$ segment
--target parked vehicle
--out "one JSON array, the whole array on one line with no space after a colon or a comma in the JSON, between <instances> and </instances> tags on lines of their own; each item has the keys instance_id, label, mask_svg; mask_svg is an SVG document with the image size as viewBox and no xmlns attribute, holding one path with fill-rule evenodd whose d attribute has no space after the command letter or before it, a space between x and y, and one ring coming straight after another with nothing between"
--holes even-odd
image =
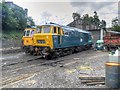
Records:
<instances>
[{"instance_id":1,"label":"parked vehicle","mask_svg":"<svg viewBox=\"0 0 120 90\"><path fill-rule=\"evenodd\" d=\"M104 50L104 44L103 46L104 42L103 40L97 40L96 44L95 45L95 49L98 50Z\"/></svg>"},{"instance_id":2,"label":"parked vehicle","mask_svg":"<svg viewBox=\"0 0 120 90\"><path fill-rule=\"evenodd\" d=\"M120 32L110 31L108 32L107 33L105 37L104 35L104 45L108 51L113 50L111 49L116 49L120 48Z\"/></svg>"}]
</instances>

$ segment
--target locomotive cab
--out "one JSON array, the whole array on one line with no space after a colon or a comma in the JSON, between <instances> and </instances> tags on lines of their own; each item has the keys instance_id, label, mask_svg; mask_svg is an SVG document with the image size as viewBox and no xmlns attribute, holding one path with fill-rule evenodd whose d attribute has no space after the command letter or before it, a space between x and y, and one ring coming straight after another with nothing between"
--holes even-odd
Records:
<instances>
[{"instance_id":1,"label":"locomotive cab","mask_svg":"<svg viewBox=\"0 0 120 90\"><path fill-rule=\"evenodd\" d=\"M24 30L24 34L22 38L22 49L27 53L31 52L30 51L30 48L33 44L33 42L32 38L34 34L35 32L36 34L36 28L27 28Z\"/></svg>"},{"instance_id":2,"label":"locomotive cab","mask_svg":"<svg viewBox=\"0 0 120 90\"><path fill-rule=\"evenodd\" d=\"M56 43L60 45L61 43L61 37L60 37L62 34L62 28L58 27L59 26L45 25L40 25L42 26L38 26L36 32L37 33L33 35L33 41L34 55L38 55L41 54L39 55L43 54L41 55L45 54L46 56L50 51L51 53L54 48L56 44Z\"/></svg>"}]
</instances>

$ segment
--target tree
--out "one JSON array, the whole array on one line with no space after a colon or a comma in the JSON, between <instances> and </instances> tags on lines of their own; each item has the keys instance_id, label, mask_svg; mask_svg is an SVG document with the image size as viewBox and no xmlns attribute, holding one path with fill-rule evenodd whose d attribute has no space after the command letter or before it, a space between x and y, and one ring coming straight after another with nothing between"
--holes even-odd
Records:
<instances>
[{"instance_id":1,"label":"tree","mask_svg":"<svg viewBox=\"0 0 120 90\"><path fill-rule=\"evenodd\" d=\"M74 21L80 19L80 14L78 13L73 13L72 16Z\"/></svg>"},{"instance_id":2,"label":"tree","mask_svg":"<svg viewBox=\"0 0 120 90\"><path fill-rule=\"evenodd\" d=\"M112 22L112 30L115 31L120 32L120 30L119 21L117 17L113 19Z\"/></svg>"},{"instance_id":3,"label":"tree","mask_svg":"<svg viewBox=\"0 0 120 90\"><path fill-rule=\"evenodd\" d=\"M113 19L112 22L112 26L118 26L119 24L118 18L117 17Z\"/></svg>"},{"instance_id":4,"label":"tree","mask_svg":"<svg viewBox=\"0 0 120 90\"><path fill-rule=\"evenodd\" d=\"M32 18L33 17L28 17L27 20L27 26L34 26L35 24Z\"/></svg>"},{"instance_id":5,"label":"tree","mask_svg":"<svg viewBox=\"0 0 120 90\"><path fill-rule=\"evenodd\" d=\"M82 18L79 13L72 13L73 20L76 21L74 24L75 27L75 24L77 24L79 23L76 23L76 22L80 22L79 24L81 24L82 25L82 29L99 29L100 28L100 24L102 24L104 27L105 29L106 25L106 21L104 20L100 21L99 17L96 11L94 11L94 16L89 16L89 14L82 15L84 16Z\"/></svg>"},{"instance_id":6,"label":"tree","mask_svg":"<svg viewBox=\"0 0 120 90\"><path fill-rule=\"evenodd\" d=\"M88 14L85 14L83 17L83 29L86 29L86 26L89 26L90 22L90 19Z\"/></svg>"},{"instance_id":7,"label":"tree","mask_svg":"<svg viewBox=\"0 0 120 90\"><path fill-rule=\"evenodd\" d=\"M0 4L1 6L2 4L2 26L3 32L4 32L15 29L19 26L18 25L16 18L13 17L14 14L12 10L8 8L4 2Z\"/></svg>"},{"instance_id":8,"label":"tree","mask_svg":"<svg viewBox=\"0 0 120 90\"><path fill-rule=\"evenodd\" d=\"M26 17L26 13L24 9L21 7L20 7L17 5L13 3L10 3L13 5L9 5L9 3L4 2L0 3L0 4L2 8L2 28L3 32L5 32L16 31L14 30L18 31L22 30L21 31L25 29L27 26L27 18L31 23L31 25L35 25L34 21L33 21L32 17Z\"/></svg>"},{"instance_id":9,"label":"tree","mask_svg":"<svg viewBox=\"0 0 120 90\"><path fill-rule=\"evenodd\" d=\"M27 24L27 18L25 16L25 11L23 9L19 8L12 8L12 10L14 13L13 17L16 18L18 25L19 26L15 29L20 30L24 30L22 29L26 28Z\"/></svg>"},{"instance_id":10,"label":"tree","mask_svg":"<svg viewBox=\"0 0 120 90\"><path fill-rule=\"evenodd\" d=\"M101 28L105 30L106 26L106 21L104 20L103 19L100 23L100 28Z\"/></svg>"},{"instance_id":11,"label":"tree","mask_svg":"<svg viewBox=\"0 0 120 90\"><path fill-rule=\"evenodd\" d=\"M98 16L96 11L94 11L93 22L94 25L98 27L99 27L100 23L99 16Z\"/></svg>"},{"instance_id":12,"label":"tree","mask_svg":"<svg viewBox=\"0 0 120 90\"><path fill-rule=\"evenodd\" d=\"M120 32L120 26L113 26L112 29L114 31Z\"/></svg>"}]
</instances>

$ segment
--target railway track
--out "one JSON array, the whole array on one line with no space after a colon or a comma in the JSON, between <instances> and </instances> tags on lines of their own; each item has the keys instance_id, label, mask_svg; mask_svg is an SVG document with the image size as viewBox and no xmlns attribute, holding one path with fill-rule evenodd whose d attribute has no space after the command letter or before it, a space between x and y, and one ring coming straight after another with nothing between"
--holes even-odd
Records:
<instances>
[{"instance_id":1,"label":"railway track","mask_svg":"<svg viewBox=\"0 0 120 90\"><path fill-rule=\"evenodd\" d=\"M18 61L14 60L11 61L9 60L4 61L8 63L6 64L2 64L2 68L9 66L15 65L18 64L27 62L35 60L41 59L41 56L35 56L35 57L31 59L32 58L25 60L20 60Z\"/></svg>"},{"instance_id":2,"label":"railway track","mask_svg":"<svg viewBox=\"0 0 120 90\"><path fill-rule=\"evenodd\" d=\"M54 67L61 63L61 62L65 60L61 58L63 57L60 58L62 59L50 60L46 60L38 58L35 58L35 60L33 59L29 60L31 59L27 60L23 61L25 62L22 61L22 63L20 62L14 64L10 64L6 65L7 66L14 66L20 64L31 62L35 62L34 61L39 59L39 63L35 65L29 65L21 68L22 67L17 68L19 67L13 69L12 67L12 70L7 70L5 69L5 65L3 70L4 74L2 80L2 85L5 86L5 85L17 82L20 80L22 80L30 77L34 75L39 72L41 72L41 71L40 67L38 66L45 66L45 65ZM17 74L15 73L19 72L20 68L21 70L27 69L25 70L29 69L29 71L26 73ZM42 71L47 70L46 68L42 68L44 69ZM8 74L10 76L5 76ZM32 69L33 69L35 70L30 70Z\"/></svg>"}]
</instances>

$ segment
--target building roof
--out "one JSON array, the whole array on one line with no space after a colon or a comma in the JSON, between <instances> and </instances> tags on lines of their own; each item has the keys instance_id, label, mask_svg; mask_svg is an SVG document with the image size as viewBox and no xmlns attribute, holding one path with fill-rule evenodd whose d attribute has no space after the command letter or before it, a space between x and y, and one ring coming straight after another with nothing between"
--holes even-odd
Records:
<instances>
[{"instance_id":1,"label":"building roof","mask_svg":"<svg viewBox=\"0 0 120 90\"><path fill-rule=\"evenodd\" d=\"M107 32L116 34L120 34L120 32L112 31L107 31Z\"/></svg>"}]
</instances>

